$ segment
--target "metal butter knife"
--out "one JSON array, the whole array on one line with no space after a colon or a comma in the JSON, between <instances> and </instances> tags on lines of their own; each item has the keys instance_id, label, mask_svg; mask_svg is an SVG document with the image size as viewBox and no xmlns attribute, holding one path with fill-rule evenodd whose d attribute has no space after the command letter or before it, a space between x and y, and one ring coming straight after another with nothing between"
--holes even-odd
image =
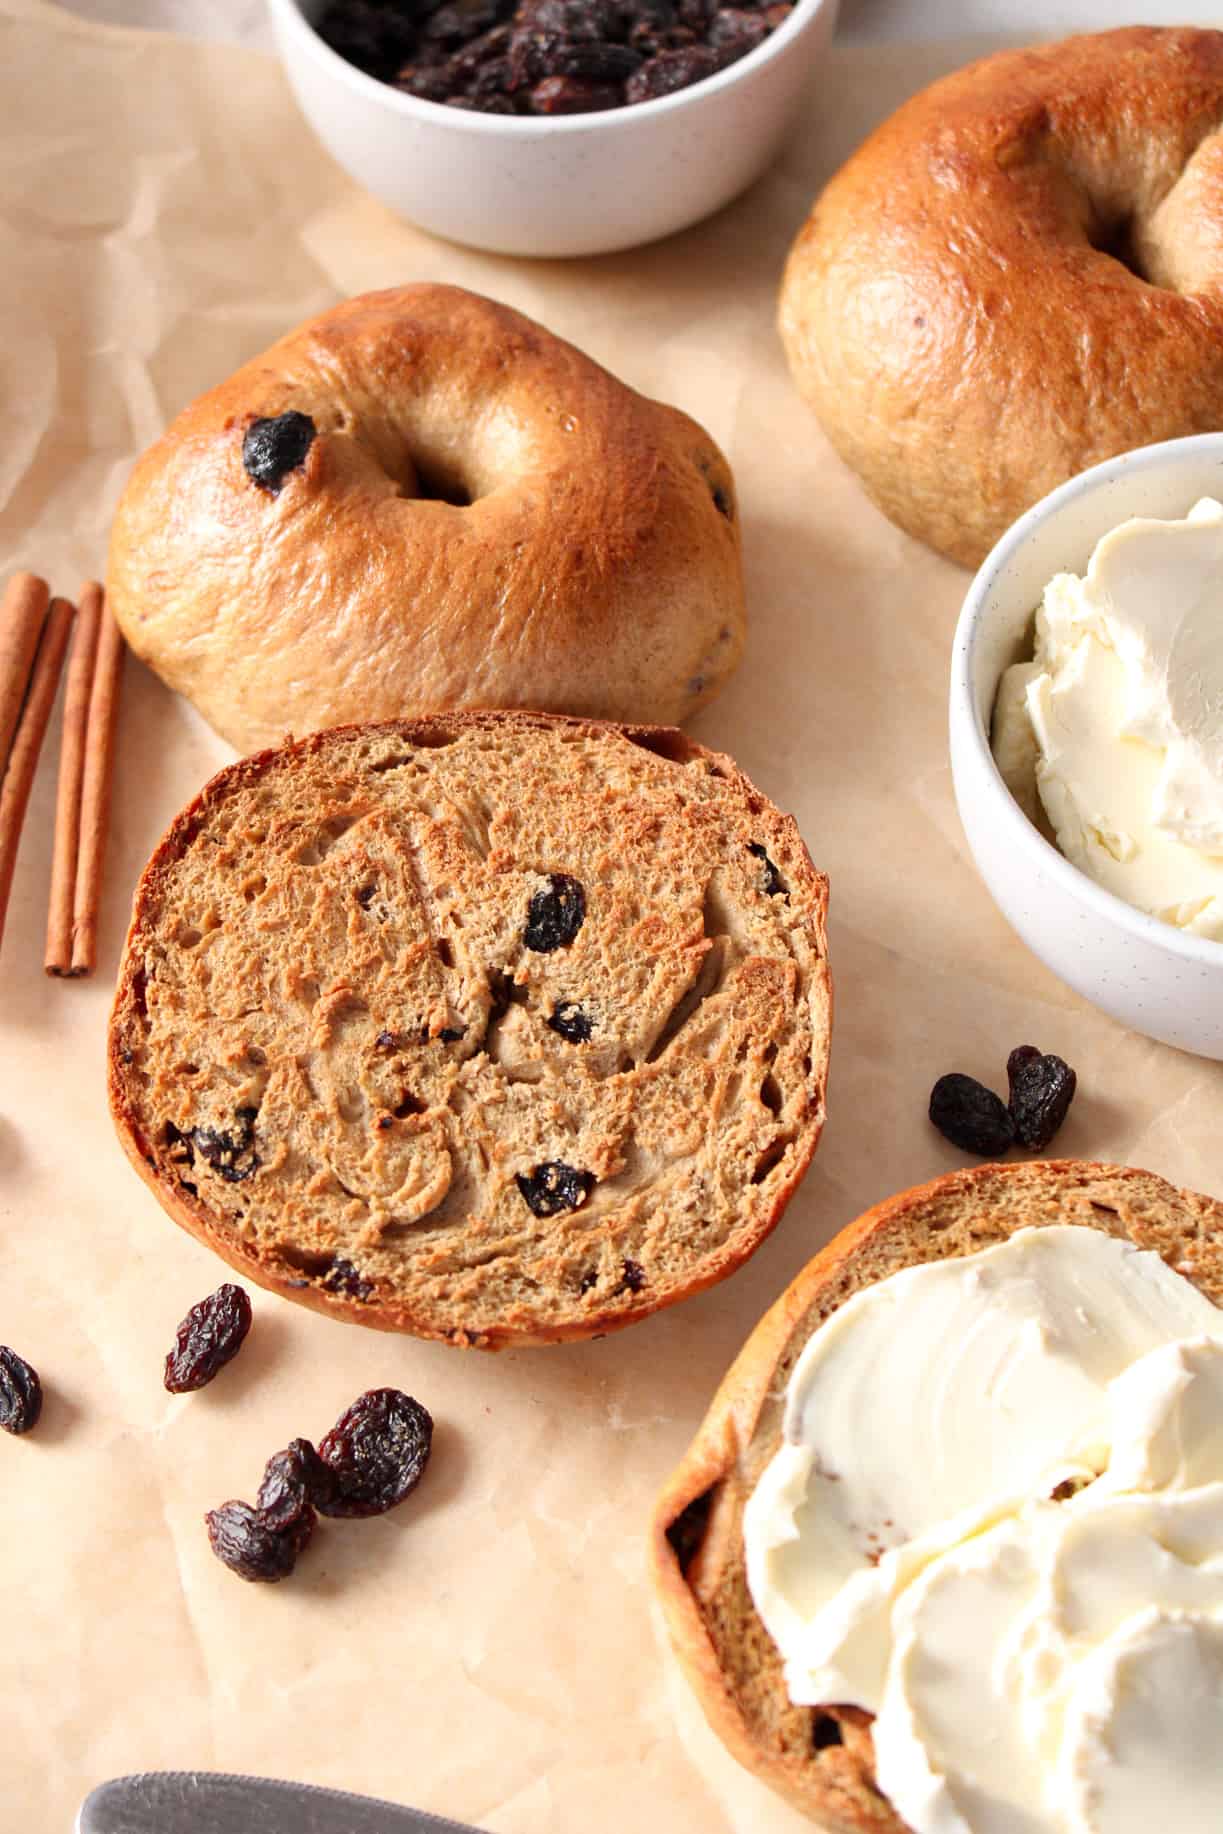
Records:
<instances>
[{"instance_id":1,"label":"metal butter knife","mask_svg":"<svg viewBox=\"0 0 1223 1834\"><path fill-rule=\"evenodd\" d=\"M84 1802L77 1818L76 1834L478 1834L471 1826L410 1808L354 1794L288 1782L207 1772L152 1772L119 1778L97 1787Z\"/></svg>"}]
</instances>

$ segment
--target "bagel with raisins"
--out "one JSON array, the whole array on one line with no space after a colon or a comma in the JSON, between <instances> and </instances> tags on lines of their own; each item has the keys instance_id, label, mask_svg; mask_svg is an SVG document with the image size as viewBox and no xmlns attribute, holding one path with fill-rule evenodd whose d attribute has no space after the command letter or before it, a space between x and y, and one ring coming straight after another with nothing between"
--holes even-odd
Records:
<instances>
[{"instance_id":1,"label":"bagel with raisins","mask_svg":"<svg viewBox=\"0 0 1223 1834\"><path fill-rule=\"evenodd\" d=\"M1223 31L1139 26L990 55L921 91L881 125L824 188L791 251L781 290L779 323L794 379L835 447L885 514L914 536L965 566L975 566L1009 525L1043 495L1081 470L1127 449L1223 427Z\"/></svg>"},{"instance_id":2,"label":"bagel with raisins","mask_svg":"<svg viewBox=\"0 0 1223 1834\"><path fill-rule=\"evenodd\" d=\"M251 1280L345 1319L485 1349L606 1334L715 1283L739 1267L775 1226L812 1156L822 1127L831 1012L824 925L827 891L796 830L727 759L668 729L628 728L540 715L487 711L331 730L254 756L221 772L171 826L141 878L119 980L109 1044L112 1113L127 1153L169 1214Z\"/></svg>"},{"instance_id":3,"label":"bagel with raisins","mask_svg":"<svg viewBox=\"0 0 1223 1834\"><path fill-rule=\"evenodd\" d=\"M712 439L682 412L639 395L571 345L509 308L455 287L420 284L356 297L301 326L185 410L135 467L115 514L108 564L107 596L130 646L241 752L276 743L288 733L466 706L519 707L661 723L682 722L714 694L739 661L745 628L738 516L732 472Z\"/></svg>"}]
</instances>

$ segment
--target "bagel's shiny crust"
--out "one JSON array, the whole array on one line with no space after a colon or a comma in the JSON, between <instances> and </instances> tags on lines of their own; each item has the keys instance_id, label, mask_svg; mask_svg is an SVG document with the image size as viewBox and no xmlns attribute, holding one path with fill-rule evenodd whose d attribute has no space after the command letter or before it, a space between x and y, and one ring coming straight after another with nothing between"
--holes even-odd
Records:
<instances>
[{"instance_id":1,"label":"bagel's shiny crust","mask_svg":"<svg viewBox=\"0 0 1223 1834\"><path fill-rule=\"evenodd\" d=\"M932 85L886 120L824 189L791 252L780 297L780 327L795 380L836 448L890 519L958 562L974 566L1016 516L1067 477L1122 450L1223 425L1223 31L1136 27L988 57Z\"/></svg>"},{"instance_id":2,"label":"bagel's shiny crust","mask_svg":"<svg viewBox=\"0 0 1223 1834\"><path fill-rule=\"evenodd\" d=\"M738 1760L830 1834L906 1834L907 1827L875 1786L870 1714L833 1702L813 1710L792 1705L785 1690L780 1657L757 1614L746 1581L742 1525L745 1502L780 1442L786 1384L802 1349L823 1322L858 1291L908 1266L982 1250L1024 1227L1066 1223L1096 1228L1155 1252L1217 1304L1223 1303L1223 1205L1136 1168L1082 1160L985 1165L950 1174L886 1199L844 1229L806 1266L761 1320L721 1384L695 1439L658 1499L651 1540L653 1576L674 1648L710 1724ZM679 1523L696 1504L707 1514L682 1567L673 1542Z\"/></svg>"},{"instance_id":3,"label":"bagel's shiny crust","mask_svg":"<svg viewBox=\"0 0 1223 1834\"><path fill-rule=\"evenodd\" d=\"M515 311L457 288L422 284L358 297L303 325L185 410L136 466L115 516L107 594L130 645L241 751L331 724L469 706L531 707L656 723L686 720L736 666L745 636L739 532L732 474L717 447L687 415L638 395L577 350ZM311 416L318 436L275 495L245 474L241 447L250 422L292 410ZM438 495L472 497L462 508Z\"/></svg>"}]
</instances>

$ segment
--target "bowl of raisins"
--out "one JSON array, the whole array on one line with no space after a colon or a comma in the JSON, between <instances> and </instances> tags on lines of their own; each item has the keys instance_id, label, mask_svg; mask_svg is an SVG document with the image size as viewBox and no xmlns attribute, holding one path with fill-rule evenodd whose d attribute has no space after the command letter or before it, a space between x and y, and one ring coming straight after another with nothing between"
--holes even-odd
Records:
<instances>
[{"instance_id":1,"label":"bowl of raisins","mask_svg":"<svg viewBox=\"0 0 1223 1834\"><path fill-rule=\"evenodd\" d=\"M1033 618L1046 584L1062 571L1083 575L1098 539L1131 517L1182 518L1200 497L1223 495L1223 433L1208 433L1152 445L1105 461L1060 486L1017 521L987 557L968 591L953 644L949 711L952 775L961 821L978 870L1004 916L1033 953L1079 994L1134 1031L1207 1058L1223 1059L1223 943L1149 916L1095 881L1063 855L1010 791L991 750L991 726L999 682L1008 665L1031 655Z\"/></svg>"},{"instance_id":2,"label":"bowl of raisins","mask_svg":"<svg viewBox=\"0 0 1223 1834\"><path fill-rule=\"evenodd\" d=\"M325 147L353 178L395 213L445 239L497 253L552 258L608 253L656 240L691 225L729 202L765 171L810 91L814 67L832 36L839 0L267 0L288 78L304 114Z\"/></svg>"}]
</instances>

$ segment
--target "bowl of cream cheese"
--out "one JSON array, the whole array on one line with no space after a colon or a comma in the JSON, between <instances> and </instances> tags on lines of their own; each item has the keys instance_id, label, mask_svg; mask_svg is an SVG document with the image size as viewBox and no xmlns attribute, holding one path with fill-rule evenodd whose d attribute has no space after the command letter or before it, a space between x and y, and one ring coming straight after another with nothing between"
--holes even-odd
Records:
<instances>
[{"instance_id":1,"label":"bowl of cream cheese","mask_svg":"<svg viewBox=\"0 0 1223 1834\"><path fill-rule=\"evenodd\" d=\"M997 544L972 582L957 626L951 672L949 739L959 815L978 868L1004 915L1033 952L1069 985L1128 1027L1183 1049L1223 1060L1223 434L1206 434L1127 452L1074 478L1036 505Z\"/></svg>"}]
</instances>

